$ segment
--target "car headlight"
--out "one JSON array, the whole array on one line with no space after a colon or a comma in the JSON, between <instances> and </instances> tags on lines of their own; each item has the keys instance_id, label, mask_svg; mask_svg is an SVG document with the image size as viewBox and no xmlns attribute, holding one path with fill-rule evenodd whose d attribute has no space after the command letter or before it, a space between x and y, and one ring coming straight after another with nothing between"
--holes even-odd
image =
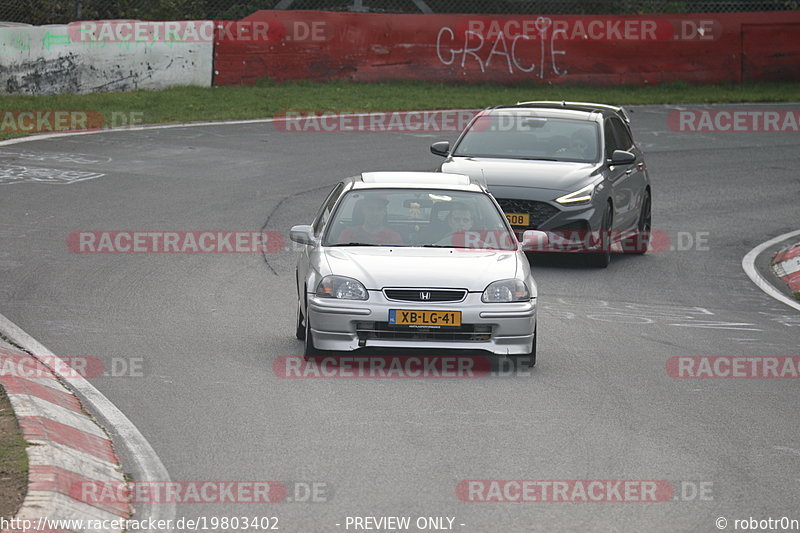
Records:
<instances>
[{"instance_id":1,"label":"car headlight","mask_svg":"<svg viewBox=\"0 0 800 533\"><path fill-rule=\"evenodd\" d=\"M318 285L316 291L316 296L323 298L330 298L352 300L367 300L369 296L365 286L357 280L351 278L340 276L330 275L323 278Z\"/></svg>"},{"instance_id":2,"label":"car headlight","mask_svg":"<svg viewBox=\"0 0 800 533\"><path fill-rule=\"evenodd\" d=\"M493 282L484 290L481 301L487 303L523 302L531 299L530 293L525 283L516 279L508 279Z\"/></svg>"},{"instance_id":3,"label":"car headlight","mask_svg":"<svg viewBox=\"0 0 800 533\"><path fill-rule=\"evenodd\" d=\"M596 188L599 188L595 182L576 191L557 198L555 201L561 204L570 205L589 204L591 201Z\"/></svg>"}]
</instances>

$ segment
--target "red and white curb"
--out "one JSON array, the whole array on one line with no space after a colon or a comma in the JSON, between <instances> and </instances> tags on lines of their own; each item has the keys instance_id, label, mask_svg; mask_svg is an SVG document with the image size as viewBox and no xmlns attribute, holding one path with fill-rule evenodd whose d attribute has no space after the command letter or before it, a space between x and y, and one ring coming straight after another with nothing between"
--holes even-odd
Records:
<instances>
[{"instance_id":1,"label":"red and white curb","mask_svg":"<svg viewBox=\"0 0 800 533\"><path fill-rule=\"evenodd\" d=\"M131 509L128 503L91 504L80 501L74 487L83 482L125 483L118 458L106 433L82 408L79 401L56 377L52 371L31 355L17 350L0 340L0 382L8 395L23 435L28 443L27 452L29 463L28 492L16 516L17 523L28 519L32 530L85 531L89 529L76 527L75 521L88 523L99 520L118 521L131 517ZM55 521L74 520L70 527L58 526ZM26 369L22 373L15 369Z\"/></svg>"},{"instance_id":2,"label":"red and white curb","mask_svg":"<svg viewBox=\"0 0 800 533\"><path fill-rule=\"evenodd\" d=\"M800 241L780 251L771 262L771 266L775 274L784 281L785 281L797 299L800 299Z\"/></svg>"},{"instance_id":3,"label":"red and white curb","mask_svg":"<svg viewBox=\"0 0 800 533\"><path fill-rule=\"evenodd\" d=\"M760 256L763 253L771 247L779 245L785 241L797 238L800 234L800 230L796 230L775 237L759 244L748 252L742 259L742 267L746 274L757 287L772 298L779 301L796 310L800 311L800 302L789 297L764 278L758 270L756 266L756 261Z\"/></svg>"}]
</instances>

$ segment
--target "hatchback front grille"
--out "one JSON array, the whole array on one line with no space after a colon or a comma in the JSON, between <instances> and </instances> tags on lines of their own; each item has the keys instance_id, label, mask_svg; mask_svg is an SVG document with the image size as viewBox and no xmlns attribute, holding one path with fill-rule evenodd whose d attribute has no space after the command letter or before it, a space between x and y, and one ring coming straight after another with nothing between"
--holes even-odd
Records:
<instances>
[{"instance_id":1,"label":"hatchback front grille","mask_svg":"<svg viewBox=\"0 0 800 533\"><path fill-rule=\"evenodd\" d=\"M399 289L388 288L383 291L386 298L390 300L414 302L455 302L462 301L466 296L468 290L462 289L407 289L405 288Z\"/></svg>"},{"instance_id":2,"label":"hatchback front grille","mask_svg":"<svg viewBox=\"0 0 800 533\"><path fill-rule=\"evenodd\" d=\"M532 229L536 229L559 212L559 209L547 203L532 200L502 199L498 198L497 200L504 213L530 214L530 223L528 228Z\"/></svg>"}]
</instances>

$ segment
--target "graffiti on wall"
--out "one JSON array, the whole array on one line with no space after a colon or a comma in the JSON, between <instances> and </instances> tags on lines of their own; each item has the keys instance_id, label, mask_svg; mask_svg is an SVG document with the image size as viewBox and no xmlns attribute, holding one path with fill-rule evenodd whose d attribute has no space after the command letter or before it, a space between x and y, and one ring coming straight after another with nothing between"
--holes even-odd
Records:
<instances>
[{"instance_id":1,"label":"graffiti on wall","mask_svg":"<svg viewBox=\"0 0 800 533\"><path fill-rule=\"evenodd\" d=\"M559 67L559 62L566 52L558 46L561 37L567 37L564 29L554 29L552 19L548 17L538 17L530 31L507 32L503 30L493 33L471 29L470 24L453 27L444 26L439 30L436 41L436 52L439 62L444 65L456 65L465 70L476 66L483 73L494 66L507 70L508 74L521 73L530 74L541 79L550 75L563 76L568 73L567 69Z\"/></svg>"},{"instance_id":2,"label":"graffiti on wall","mask_svg":"<svg viewBox=\"0 0 800 533\"><path fill-rule=\"evenodd\" d=\"M71 25L52 25L42 27L0 28L0 93L13 94L38 94L45 95L143 89L160 89L175 85L210 85L213 59L213 36L205 40L189 38L185 33L169 33L168 38L144 39L132 34L126 39L113 39L75 30ZM213 21L198 21L191 26L203 28L208 35L213 35Z\"/></svg>"}]
</instances>

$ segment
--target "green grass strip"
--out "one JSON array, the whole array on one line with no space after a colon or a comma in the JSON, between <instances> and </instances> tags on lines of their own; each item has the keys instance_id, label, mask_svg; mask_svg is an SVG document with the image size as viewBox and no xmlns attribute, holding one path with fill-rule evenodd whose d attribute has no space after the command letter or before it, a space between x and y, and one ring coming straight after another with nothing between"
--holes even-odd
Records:
<instances>
[{"instance_id":1,"label":"green grass strip","mask_svg":"<svg viewBox=\"0 0 800 533\"><path fill-rule=\"evenodd\" d=\"M710 85L693 85L683 82L652 86L622 86L600 87L533 84L509 86L490 84L477 85L403 81L382 83L324 82L289 82L277 84L266 80L253 87L178 87L160 91L142 91L77 95L35 96L0 96L0 110L58 110L95 111L104 114L106 124L122 125L121 117L132 118L142 124L261 118L272 117L276 112L295 111L368 111L483 108L490 105L537 99L587 101L624 105L659 104L687 104L800 101L800 83L793 82ZM0 140L25 135L2 122L0 126Z\"/></svg>"}]
</instances>

